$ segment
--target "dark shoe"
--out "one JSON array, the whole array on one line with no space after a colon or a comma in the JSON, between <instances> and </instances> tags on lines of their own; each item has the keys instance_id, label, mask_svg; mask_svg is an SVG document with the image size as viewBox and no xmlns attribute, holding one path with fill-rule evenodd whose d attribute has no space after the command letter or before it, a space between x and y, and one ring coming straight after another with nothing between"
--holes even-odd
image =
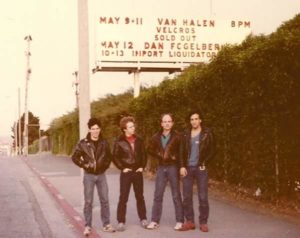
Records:
<instances>
[{"instance_id":1,"label":"dark shoe","mask_svg":"<svg viewBox=\"0 0 300 238\"><path fill-rule=\"evenodd\" d=\"M195 225L194 222L190 221L186 221L179 230L179 231L183 231L194 230L195 229Z\"/></svg>"},{"instance_id":2,"label":"dark shoe","mask_svg":"<svg viewBox=\"0 0 300 238\"><path fill-rule=\"evenodd\" d=\"M203 232L208 232L209 229L208 228L207 224L200 224L200 230Z\"/></svg>"}]
</instances>

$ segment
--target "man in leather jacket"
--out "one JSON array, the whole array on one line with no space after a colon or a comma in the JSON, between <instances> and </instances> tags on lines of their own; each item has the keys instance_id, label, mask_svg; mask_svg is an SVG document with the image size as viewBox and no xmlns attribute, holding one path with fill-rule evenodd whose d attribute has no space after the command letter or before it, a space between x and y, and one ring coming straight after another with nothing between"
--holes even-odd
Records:
<instances>
[{"instance_id":1,"label":"man in leather jacket","mask_svg":"<svg viewBox=\"0 0 300 238\"><path fill-rule=\"evenodd\" d=\"M92 230L92 215L94 191L94 187L96 186L101 206L101 217L103 225L103 231L109 232L113 232L115 231L110 222L110 213L108 191L108 187L105 173L111 162L111 154L108 142L101 137L101 121L95 118L91 118L88 123L89 132L86 137L78 142L72 157L73 162L79 167L84 169L83 183L84 187L84 208L85 224L84 235L88 236Z\"/></svg>"},{"instance_id":2,"label":"man in leather jacket","mask_svg":"<svg viewBox=\"0 0 300 238\"><path fill-rule=\"evenodd\" d=\"M181 230L183 231L195 229L193 203L193 182L196 181L198 193L199 209L199 218L200 230L203 232L208 232L208 228L207 223L209 214L208 191L208 172L206 167L207 163L211 160L215 152L215 145L213 135L210 129L202 125L202 116L200 110L194 110L189 115L190 129L184 132L182 140L182 144L181 151L183 159L183 163L180 169L180 175L184 178L182 179L183 187L183 199L184 215L186 220Z\"/></svg>"},{"instance_id":3,"label":"man in leather jacket","mask_svg":"<svg viewBox=\"0 0 300 238\"><path fill-rule=\"evenodd\" d=\"M142 138L135 134L135 121L133 117L128 116L124 117L120 120L120 127L123 133L119 136L115 142L113 152L113 161L117 168L121 170L120 177L120 194L117 211L117 218L118 222L117 231L125 231L126 213L127 203L130 191L131 185L133 185L133 189L135 194L138 215L142 226L144 228L148 225L147 220L146 213L146 209L144 197L143 193L144 189L143 175L143 171L146 165L146 154L144 144Z\"/></svg>"},{"instance_id":4,"label":"man in leather jacket","mask_svg":"<svg viewBox=\"0 0 300 238\"><path fill-rule=\"evenodd\" d=\"M180 136L177 132L172 129L174 123L172 115L168 113L169 114L163 114L161 118L161 124L162 130L155 134L152 138L149 144L148 148L148 152L152 157L152 159L158 160L158 165L156 177L154 197L152 210L152 214L151 223L146 227L149 229L155 229L159 227L159 223L161 218L162 210L163 195L168 181L169 181L174 205L175 211L176 226L173 228L178 231L181 227L184 219L183 216L183 210L180 190L179 185L179 165L184 162L181 162L180 149Z\"/></svg>"}]
</instances>

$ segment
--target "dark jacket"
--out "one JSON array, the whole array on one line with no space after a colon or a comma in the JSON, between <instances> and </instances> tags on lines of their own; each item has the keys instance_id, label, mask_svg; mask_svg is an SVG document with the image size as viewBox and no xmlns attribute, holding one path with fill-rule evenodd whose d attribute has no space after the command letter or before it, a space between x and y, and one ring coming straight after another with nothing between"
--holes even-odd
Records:
<instances>
[{"instance_id":1,"label":"dark jacket","mask_svg":"<svg viewBox=\"0 0 300 238\"><path fill-rule=\"evenodd\" d=\"M203 126L200 134L199 153L199 157L198 166L208 165L206 164L214 157L215 153L215 144L214 137L212 131L208 128ZM187 162L189 161L187 161L190 155L191 145L190 147L191 135L191 130L187 130L183 133L182 138L182 142L181 153L183 158L183 162L184 162L181 167L186 167L188 163Z\"/></svg>"},{"instance_id":2,"label":"dark jacket","mask_svg":"<svg viewBox=\"0 0 300 238\"><path fill-rule=\"evenodd\" d=\"M171 133L169 141L168 141L165 150L163 147L161 141L162 132L159 132L154 135L151 139L148 147L147 150L150 155L155 158L158 159L159 165L177 165L177 166L183 163L182 158L180 152L180 147L181 141L180 134L177 132L172 130L170 133Z\"/></svg>"},{"instance_id":3,"label":"dark jacket","mask_svg":"<svg viewBox=\"0 0 300 238\"><path fill-rule=\"evenodd\" d=\"M146 158L146 154L145 150L144 143L141 137L135 135L134 150L132 148L130 144L126 139L125 134L121 134L116 140L114 144L113 153L113 162L116 166L118 169L122 170L126 168L127 168L131 169L135 171L139 168L145 168L147 160Z\"/></svg>"},{"instance_id":4,"label":"dark jacket","mask_svg":"<svg viewBox=\"0 0 300 238\"><path fill-rule=\"evenodd\" d=\"M90 133L88 133L86 137L78 142L75 148L75 150L72 156L72 159L75 164L80 167L84 169L86 172L94 174L100 174L104 172L109 166L111 162L111 154L108 142L100 136L98 142L97 148L95 148L94 144L91 140L90 137Z\"/></svg>"}]
</instances>

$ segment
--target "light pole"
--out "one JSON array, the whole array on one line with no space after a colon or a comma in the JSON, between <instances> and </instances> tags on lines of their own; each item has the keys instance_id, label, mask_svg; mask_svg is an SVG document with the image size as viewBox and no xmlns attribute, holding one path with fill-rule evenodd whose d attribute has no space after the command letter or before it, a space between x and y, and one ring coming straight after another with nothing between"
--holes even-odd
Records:
<instances>
[{"instance_id":1,"label":"light pole","mask_svg":"<svg viewBox=\"0 0 300 238\"><path fill-rule=\"evenodd\" d=\"M78 71L76 71L71 74L75 76L75 82L74 80L73 85L75 85L75 89L76 103L76 107L78 110L79 106L79 84L78 75Z\"/></svg>"},{"instance_id":2,"label":"light pole","mask_svg":"<svg viewBox=\"0 0 300 238\"><path fill-rule=\"evenodd\" d=\"M89 79L90 75L89 62L89 44L88 15L88 0L77 0L78 6L78 66L78 75L80 88L79 103L79 108L78 106L79 114L79 137L84 138L88 131L86 124L89 119L91 114L90 103L90 86ZM83 169L80 169L80 175L83 179ZM83 203L83 196L82 201Z\"/></svg>"},{"instance_id":3,"label":"light pole","mask_svg":"<svg viewBox=\"0 0 300 238\"><path fill-rule=\"evenodd\" d=\"M14 122L14 155L17 155L18 153L18 147L17 142L18 144L17 128L18 123L16 122Z\"/></svg>"},{"instance_id":4,"label":"light pole","mask_svg":"<svg viewBox=\"0 0 300 238\"><path fill-rule=\"evenodd\" d=\"M20 88L18 88L18 112L19 116L18 127L18 155L21 155L22 148L21 135L21 116L20 103L21 105L20 96Z\"/></svg>"},{"instance_id":5,"label":"light pole","mask_svg":"<svg viewBox=\"0 0 300 238\"><path fill-rule=\"evenodd\" d=\"M89 65L89 45L88 10L88 0L78 0L78 37L79 49L78 54L79 52L78 60L79 58L78 67L78 73L80 89L79 102L79 120L80 138L84 138L88 131L86 124L90 117L91 112L90 105L90 97L89 70L90 72Z\"/></svg>"},{"instance_id":6,"label":"light pole","mask_svg":"<svg viewBox=\"0 0 300 238\"><path fill-rule=\"evenodd\" d=\"M24 151L24 155L27 156L28 154L28 107L27 103L28 99L28 84L31 72L30 65L30 55L31 57L30 48L30 43L32 40L31 36L29 35L24 38L27 42L27 49L26 53L27 61L26 80L25 87L25 108L24 106L25 113L24 132L24 147L23 145Z\"/></svg>"}]
</instances>

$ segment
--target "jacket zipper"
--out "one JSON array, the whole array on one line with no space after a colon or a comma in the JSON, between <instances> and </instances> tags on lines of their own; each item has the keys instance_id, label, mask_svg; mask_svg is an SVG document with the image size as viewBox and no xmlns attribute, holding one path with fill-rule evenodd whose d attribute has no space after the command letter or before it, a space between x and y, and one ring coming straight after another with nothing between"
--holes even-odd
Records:
<instances>
[{"instance_id":1,"label":"jacket zipper","mask_svg":"<svg viewBox=\"0 0 300 238\"><path fill-rule=\"evenodd\" d=\"M163 147L161 141L161 137L160 140L160 146L163 150L163 159L164 161L165 153L165 152L172 138L172 135L170 131L170 137L166 144L165 148Z\"/></svg>"},{"instance_id":2,"label":"jacket zipper","mask_svg":"<svg viewBox=\"0 0 300 238\"><path fill-rule=\"evenodd\" d=\"M128 143L130 142L125 139L125 141L128 145L130 150L130 152L132 155L133 156L134 164L137 164L137 161L135 155L136 141L135 139L134 144L134 151L130 143Z\"/></svg>"},{"instance_id":3,"label":"jacket zipper","mask_svg":"<svg viewBox=\"0 0 300 238\"><path fill-rule=\"evenodd\" d=\"M94 167L94 172L96 172L96 161L94 151L90 145L89 146L90 150L92 154L92 156Z\"/></svg>"},{"instance_id":4,"label":"jacket zipper","mask_svg":"<svg viewBox=\"0 0 300 238\"><path fill-rule=\"evenodd\" d=\"M188 147L187 152L188 150L188 155L187 160L189 159L191 152L191 133L189 133L188 140ZM200 134L199 139L199 163L200 161L200 148L202 139L204 136L201 132ZM206 161L202 162L205 163L205 162Z\"/></svg>"}]
</instances>

